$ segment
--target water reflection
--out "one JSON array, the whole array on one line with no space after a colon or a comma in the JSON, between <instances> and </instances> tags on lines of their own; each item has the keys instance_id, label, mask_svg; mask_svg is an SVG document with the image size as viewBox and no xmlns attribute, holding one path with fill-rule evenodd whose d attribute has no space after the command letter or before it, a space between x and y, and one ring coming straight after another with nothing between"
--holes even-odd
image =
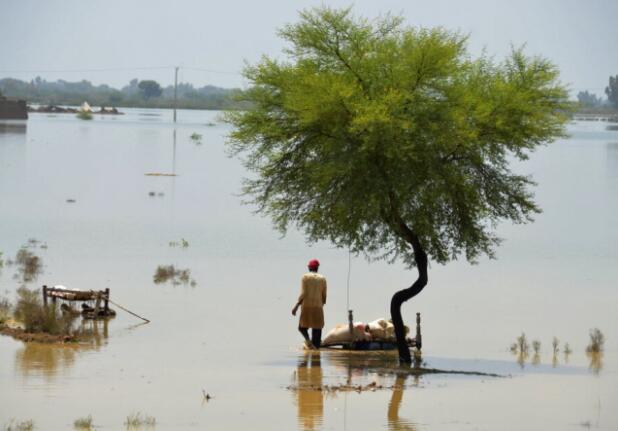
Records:
<instances>
[{"instance_id":1,"label":"water reflection","mask_svg":"<svg viewBox=\"0 0 618 431\"><path fill-rule=\"evenodd\" d=\"M405 386L405 382L408 376L406 375L398 375L394 384L391 398L388 407L387 417L388 423L388 428L391 430L397 431L416 430L414 423L408 420L399 417L399 412L402 402Z\"/></svg>"},{"instance_id":2,"label":"water reflection","mask_svg":"<svg viewBox=\"0 0 618 431\"><path fill-rule=\"evenodd\" d=\"M80 328L84 342L61 344L47 344L32 342L26 342L23 347L15 353L15 362L17 370L23 377L40 376L51 379L57 376L60 372L64 372L71 368L80 352L97 351L107 344L109 333L108 327L109 319L97 320L83 320Z\"/></svg>"},{"instance_id":3,"label":"water reflection","mask_svg":"<svg viewBox=\"0 0 618 431\"><path fill-rule=\"evenodd\" d=\"M606 152L607 158L606 156L608 171L610 177L614 177L618 176L618 142L610 142L606 144Z\"/></svg>"},{"instance_id":4,"label":"water reflection","mask_svg":"<svg viewBox=\"0 0 618 431\"><path fill-rule=\"evenodd\" d=\"M300 358L296 371L296 382L297 389L294 393L298 410L298 418L299 426L304 430L313 430L318 428L321 424L323 420L323 410L324 394L321 389L323 377L321 365L321 359L320 352L307 352L304 356Z\"/></svg>"},{"instance_id":5,"label":"water reflection","mask_svg":"<svg viewBox=\"0 0 618 431\"><path fill-rule=\"evenodd\" d=\"M589 368L595 375L599 375L601 370L603 369L603 352L586 352L589 360Z\"/></svg>"},{"instance_id":6,"label":"water reflection","mask_svg":"<svg viewBox=\"0 0 618 431\"><path fill-rule=\"evenodd\" d=\"M27 130L27 121L4 120L0 120L0 134L25 134Z\"/></svg>"}]
</instances>

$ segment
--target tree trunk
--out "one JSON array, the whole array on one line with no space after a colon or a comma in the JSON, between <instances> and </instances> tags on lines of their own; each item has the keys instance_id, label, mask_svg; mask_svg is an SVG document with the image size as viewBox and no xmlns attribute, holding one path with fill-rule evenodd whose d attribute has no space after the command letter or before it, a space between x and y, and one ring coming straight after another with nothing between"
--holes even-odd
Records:
<instances>
[{"instance_id":1,"label":"tree trunk","mask_svg":"<svg viewBox=\"0 0 618 431\"><path fill-rule=\"evenodd\" d=\"M409 288L398 291L392 297L390 310L395 332L399 354L400 363L407 364L411 364L412 360L409 348L406 342L404 324L401 313L401 305L408 300L415 296L427 285L428 279L427 271L428 261L427 256L415 236L413 244L414 253L414 257L419 274L418 278Z\"/></svg>"}]
</instances>

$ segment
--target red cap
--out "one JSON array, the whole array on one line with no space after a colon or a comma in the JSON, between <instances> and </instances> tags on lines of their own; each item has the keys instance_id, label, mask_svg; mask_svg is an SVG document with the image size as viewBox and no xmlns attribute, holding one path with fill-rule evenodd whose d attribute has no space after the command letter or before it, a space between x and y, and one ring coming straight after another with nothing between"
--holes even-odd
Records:
<instances>
[{"instance_id":1,"label":"red cap","mask_svg":"<svg viewBox=\"0 0 618 431\"><path fill-rule=\"evenodd\" d=\"M311 269L316 269L319 267L320 263L317 259L313 259L308 262L308 268Z\"/></svg>"}]
</instances>

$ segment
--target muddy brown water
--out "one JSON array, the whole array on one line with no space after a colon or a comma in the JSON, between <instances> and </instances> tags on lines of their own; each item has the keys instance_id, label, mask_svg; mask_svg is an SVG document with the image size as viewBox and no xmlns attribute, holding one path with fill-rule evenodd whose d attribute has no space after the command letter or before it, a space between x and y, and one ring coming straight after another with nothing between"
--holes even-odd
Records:
<instances>
[{"instance_id":1,"label":"muddy brown water","mask_svg":"<svg viewBox=\"0 0 618 431\"><path fill-rule=\"evenodd\" d=\"M617 429L618 377L618 313L618 133L600 122L577 122L569 125L570 137L540 149L515 169L535 176L537 201L544 210L532 225L497 227L506 240L494 261L483 259L474 267L462 261L431 266L429 287L404 307L404 316L411 325L416 311L423 313L424 359L428 367L498 373L508 378L448 375L406 376L393 373L394 355L352 355L323 351L319 355L302 352L291 311L307 259L318 257L329 283L326 326L346 321L347 252L323 242L309 247L295 230L282 239L267 220L254 215L237 195L244 171L237 160L227 158L223 146L228 127L216 122L217 112L179 111L179 124L171 124L171 111L128 109L123 117L97 117L87 123L69 115L32 114L28 122L11 122L0 127L0 249L8 259L33 237L48 246L33 248L44 264L42 272L29 286L61 284L81 289L110 289L114 300L153 321L148 325L121 311L107 324L91 324L91 343L65 346L26 344L0 336L0 427L14 420L34 420L37 429L70 430L75 419L91 414L99 429L122 429L127 416L137 412L156 417L156 429L276 429L511 430ZM390 295L415 277L400 264L368 263L361 257L351 257L350 305L359 321L387 317ZM189 269L196 286L153 283L153 275L159 264ZM542 343L539 357L517 358L508 349L522 331ZM311 387L348 383L365 385L375 381L388 389L362 392L325 393ZM591 358L585 354L589 328L601 327L607 338L603 357ZM0 278L0 293L13 299L19 281L13 278L15 267L4 266ZM551 344L554 335L574 350L567 360L561 351L554 359ZM191 244L185 248L168 246L182 237ZM190 135L202 134L202 145L195 145ZM149 176L145 173L177 174L173 176ZM203 391L214 397L203 401Z\"/></svg>"}]
</instances>

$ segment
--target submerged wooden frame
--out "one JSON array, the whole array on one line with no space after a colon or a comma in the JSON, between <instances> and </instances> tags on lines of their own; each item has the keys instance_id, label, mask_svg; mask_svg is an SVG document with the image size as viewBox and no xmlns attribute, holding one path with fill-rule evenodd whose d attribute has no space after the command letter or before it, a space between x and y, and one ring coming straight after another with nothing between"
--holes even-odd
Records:
<instances>
[{"instance_id":1,"label":"submerged wooden frame","mask_svg":"<svg viewBox=\"0 0 618 431\"><path fill-rule=\"evenodd\" d=\"M59 298L64 301L75 302L95 301L95 305L93 310L82 311L81 314L86 318L102 318L115 316L116 312L109 308L110 288L98 291L92 290L87 291L83 290L68 289L66 288L60 289L43 285L42 288L43 302L46 307L50 298L54 305Z\"/></svg>"}]
</instances>

